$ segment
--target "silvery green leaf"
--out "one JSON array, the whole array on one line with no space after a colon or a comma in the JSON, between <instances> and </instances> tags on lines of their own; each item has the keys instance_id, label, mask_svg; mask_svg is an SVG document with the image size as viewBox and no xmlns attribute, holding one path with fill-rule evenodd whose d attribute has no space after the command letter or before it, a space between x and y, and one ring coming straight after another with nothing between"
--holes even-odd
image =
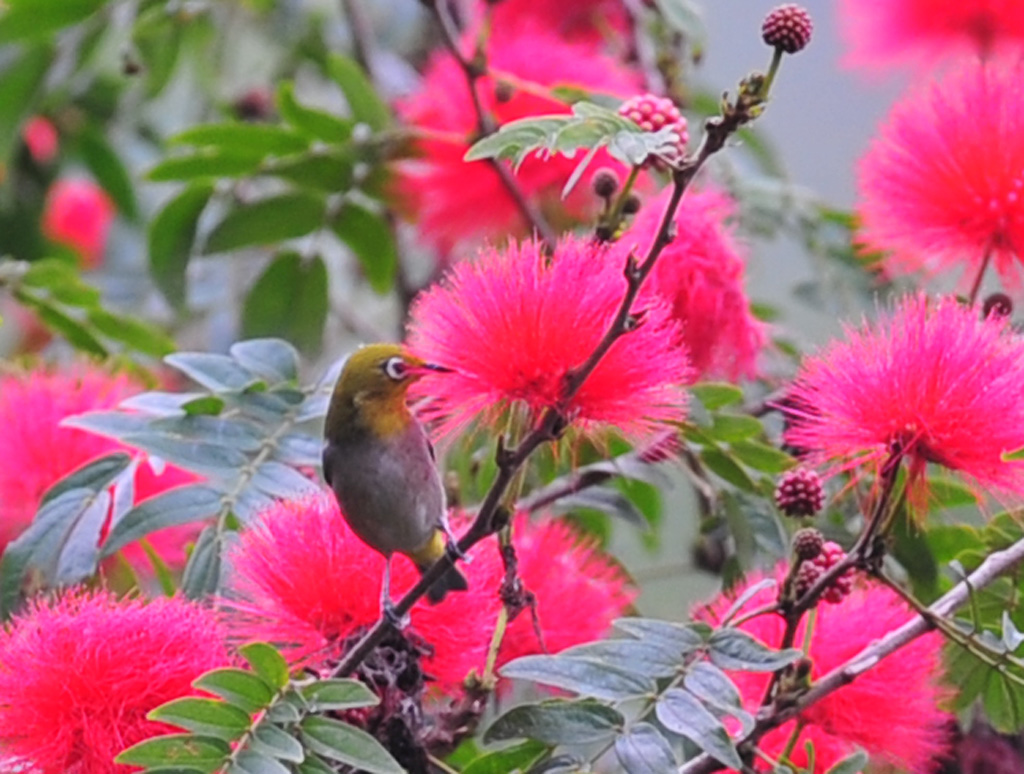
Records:
<instances>
[{"instance_id":1,"label":"silvery green leaf","mask_svg":"<svg viewBox=\"0 0 1024 774\"><path fill-rule=\"evenodd\" d=\"M584 744L610 740L624 724L623 716L612 708L593 700L573 701L552 700L538 704L515 707L497 718L484 735L485 742L530 738L550 745L563 744Z\"/></svg>"},{"instance_id":2,"label":"silvery green leaf","mask_svg":"<svg viewBox=\"0 0 1024 774\"><path fill-rule=\"evenodd\" d=\"M675 774L679 765L671 746L658 729L647 723L637 723L624 734L616 739L615 744L616 755L626 774Z\"/></svg>"},{"instance_id":3,"label":"silvery green leaf","mask_svg":"<svg viewBox=\"0 0 1024 774\"><path fill-rule=\"evenodd\" d=\"M529 655L518 658L502 667L501 673L503 677L528 680L574 692L580 695L611 701L643 696L654 693L655 685L650 678L640 676L599 660L583 657L559 655Z\"/></svg>"},{"instance_id":4,"label":"silvery green leaf","mask_svg":"<svg viewBox=\"0 0 1024 774\"><path fill-rule=\"evenodd\" d=\"M729 767L739 770L743 768L743 764L724 726L693 694L678 688L671 688L658 699L655 709L658 720L670 731L691 740L705 752Z\"/></svg>"}]
</instances>

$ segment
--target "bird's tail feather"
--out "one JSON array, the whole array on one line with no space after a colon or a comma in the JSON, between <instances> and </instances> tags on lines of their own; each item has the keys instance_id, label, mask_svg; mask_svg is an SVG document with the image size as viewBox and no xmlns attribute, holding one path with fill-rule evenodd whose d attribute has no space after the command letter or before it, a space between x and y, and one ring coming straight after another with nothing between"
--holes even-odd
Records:
<instances>
[{"instance_id":1,"label":"bird's tail feather","mask_svg":"<svg viewBox=\"0 0 1024 774\"><path fill-rule=\"evenodd\" d=\"M441 602L449 591L464 591L468 590L468 582L465 576L456 567L452 567L433 584L429 589L427 593L427 597L430 602L435 604Z\"/></svg>"}]
</instances>

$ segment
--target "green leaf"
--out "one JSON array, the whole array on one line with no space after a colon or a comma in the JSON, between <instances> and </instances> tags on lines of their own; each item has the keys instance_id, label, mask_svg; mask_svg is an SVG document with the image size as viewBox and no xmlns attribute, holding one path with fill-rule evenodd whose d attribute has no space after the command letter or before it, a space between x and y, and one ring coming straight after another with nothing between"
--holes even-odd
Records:
<instances>
[{"instance_id":1,"label":"green leaf","mask_svg":"<svg viewBox=\"0 0 1024 774\"><path fill-rule=\"evenodd\" d=\"M41 88L47 72L54 59L53 47L40 45L28 48L19 55L9 60L7 64L0 72L0 163L6 163L17 143L21 142L20 127L35 101L42 92ZM6 17L0 17L0 29L1 31ZM28 4L23 2L22 8Z\"/></svg>"},{"instance_id":2,"label":"green leaf","mask_svg":"<svg viewBox=\"0 0 1024 774\"><path fill-rule=\"evenodd\" d=\"M253 337L277 335L285 337L306 351L318 351L322 345L323 333L329 306L327 269L319 255L307 260L295 252L285 252L275 257L250 290L244 302L242 313L242 331L244 336Z\"/></svg>"},{"instance_id":3,"label":"green leaf","mask_svg":"<svg viewBox=\"0 0 1024 774\"><path fill-rule=\"evenodd\" d=\"M940 508L950 508L976 505L978 501L978 495L968 487L950 478L933 476L928 478L927 490L929 506L933 509Z\"/></svg>"},{"instance_id":4,"label":"green leaf","mask_svg":"<svg viewBox=\"0 0 1024 774\"><path fill-rule=\"evenodd\" d=\"M151 768L161 766L174 765L209 773L214 771L230 756L231 750L227 743L216 737L197 736L190 734L168 734L154 737L143 741L121 752L115 759L115 763Z\"/></svg>"},{"instance_id":5,"label":"green leaf","mask_svg":"<svg viewBox=\"0 0 1024 774\"><path fill-rule=\"evenodd\" d=\"M752 469L769 474L777 474L789 469L795 464L794 458L782 451L774 447L755 440L746 440L737 442L731 444L731 450L736 459Z\"/></svg>"},{"instance_id":6,"label":"green leaf","mask_svg":"<svg viewBox=\"0 0 1024 774\"><path fill-rule=\"evenodd\" d=\"M251 742L253 750L278 759L301 764L305 757L302 745L290 734L276 726L263 721L255 730Z\"/></svg>"},{"instance_id":7,"label":"green leaf","mask_svg":"<svg viewBox=\"0 0 1024 774\"><path fill-rule=\"evenodd\" d=\"M684 680L684 688L711 708L725 714L740 719L745 733L753 729L754 719L744 708L740 693L730 678L722 671L707 661L698 661L690 667Z\"/></svg>"},{"instance_id":8,"label":"green leaf","mask_svg":"<svg viewBox=\"0 0 1024 774\"><path fill-rule=\"evenodd\" d=\"M237 178L254 174L260 169L262 158L235 150L203 149L201 151L165 158L149 169L146 173L146 178L153 182L194 181L204 182L212 178Z\"/></svg>"},{"instance_id":9,"label":"green leaf","mask_svg":"<svg viewBox=\"0 0 1024 774\"><path fill-rule=\"evenodd\" d=\"M294 92L294 83L290 81L283 81L278 88L277 99L278 109L283 119L297 129L307 135L329 144L341 144L347 142L351 137L353 126L351 121L345 120L326 112L302 105L296 100Z\"/></svg>"},{"instance_id":10,"label":"green leaf","mask_svg":"<svg viewBox=\"0 0 1024 774\"><path fill-rule=\"evenodd\" d=\"M713 663L723 669L756 672L772 672L792 664L802 656L802 652L798 649L773 650L758 640L743 631L731 627L715 631L708 640L709 655Z\"/></svg>"},{"instance_id":11,"label":"green leaf","mask_svg":"<svg viewBox=\"0 0 1024 774\"><path fill-rule=\"evenodd\" d=\"M695 696L679 688L671 688L661 696L655 708L655 713L659 721L670 731L691 740L702 750L726 766L739 770L743 768L743 764L722 723L710 713Z\"/></svg>"},{"instance_id":12,"label":"green leaf","mask_svg":"<svg viewBox=\"0 0 1024 774\"><path fill-rule=\"evenodd\" d=\"M79 488L66 491L48 501L39 511L30 525L14 540L9 543L0 560L0 616L7 618L19 604L22 580L30 567L39 570L45 587L81 582L95 573L98 562L97 544L111 504L111 495L106 491L95 492L88 489Z\"/></svg>"},{"instance_id":13,"label":"green leaf","mask_svg":"<svg viewBox=\"0 0 1024 774\"><path fill-rule=\"evenodd\" d=\"M126 546L161 529L201 521L215 515L223 503L221 493L207 485L192 485L183 487L177 487L145 500L130 510L118 520L108 534L100 553L101 557L109 557Z\"/></svg>"},{"instance_id":14,"label":"green leaf","mask_svg":"<svg viewBox=\"0 0 1024 774\"><path fill-rule=\"evenodd\" d=\"M364 731L342 722L317 716L309 716L302 722L301 729L304 745L317 754L354 767L369 774L405 774L404 770L385 748L375 739Z\"/></svg>"},{"instance_id":15,"label":"green leaf","mask_svg":"<svg viewBox=\"0 0 1024 774\"><path fill-rule=\"evenodd\" d=\"M518 166L530 153L540 152L544 155L560 154L572 158L580 149L587 152L606 146L610 155L627 165L640 165L651 155L665 157L675 151L675 136L670 126L656 132L647 133L631 120L620 115L614 110L590 102L576 102L571 115L534 116L510 122L502 126L495 132L477 141L463 157L467 162L489 158L510 159Z\"/></svg>"},{"instance_id":16,"label":"green leaf","mask_svg":"<svg viewBox=\"0 0 1024 774\"><path fill-rule=\"evenodd\" d=\"M398 260L396 243L390 227L383 217L351 202L346 202L331 225L336 235L350 248L357 258L372 288L379 293L385 293L393 286Z\"/></svg>"},{"instance_id":17,"label":"green leaf","mask_svg":"<svg viewBox=\"0 0 1024 774\"><path fill-rule=\"evenodd\" d=\"M858 750L857 752L845 758L834 765L827 770L826 774L859 774L868 764L870 760L868 756L865 752Z\"/></svg>"},{"instance_id":18,"label":"green leaf","mask_svg":"<svg viewBox=\"0 0 1024 774\"><path fill-rule=\"evenodd\" d=\"M213 353L193 352L178 352L164 358L164 362L187 376L197 383L212 391L240 391L252 386L257 381L257 377L228 356Z\"/></svg>"},{"instance_id":19,"label":"green leaf","mask_svg":"<svg viewBox=\"0 0 1024 774\"><path fill-rule=\"evenodd\" d=\"M497 718L484 735L485 742L489 742L527 738L551 745L564 744L586 744L610 740L625 724L621 714L612 708L593 700L573 701L552 700L538 704L515 707Z\"/></svg>"},{"instance_id":20,"label":"green leaf","mask_svg":"<svg viewBox=\"0 0 1024 774\"><path fill-rule=\"evenodd\" d=\"M83 129L78 138L79 148L84 162L100 185L113 201L121 214L130 219L134 220L138 218L138 211L133 183L129 174L120 158L97 127L91 125Z\"/></svg>"},{"instance_id":21,"label":"green leaf","mask_svg":"<svg viewBox=\"0 0 1024 774\"><path fill-rule=\"evenodd\" d=\"M99 291L81 281L76 266L64 260L53 258L49 258L31 262L22 278L22 286L45 289L48 293L50 298L68 306L84 308L95 308L100 304L101 298Z\"/></svg>"},{"instance_id":22,"label":"green leaf","mask_svg":"<svg viewBox=\"0 0 1024 774\"><path fill-rule=\"evenodd\" d=\"M288 681L289 673L287 662L275 648L269 644L258 642L254 642L243 646L239 650L244 659L248 662L255 673L276 689L284 688Z\"/></svg>"},{"instance_id":23,"label":"green leaf","mask_svg":"<svg viewBox=\"0 0 1024 774\"><path fill-rule=\"evenodd\" d=\"M301 691L302 696L309 702L315 712L343 710L363 707L376 706L380 700L368 687L358 680L346 679L326 679L315 682L303 687Z\"/></svg>"},{"instance_id":24,"label":"green leaf","mask_svg":"<svg viewBox=\"0 0 1024 774\"><path fill-rule=\"evenodd\" d=\"M146 9L139 14L132 29L132 42L141 59L145 72L147 97L155 97L166 87L172 76L180 55L183 36L183 22L178 21L178 14L168 10L164 4L157 4Z\"/></svg>"},{"instance_id":25,"label":"green leaf","mask_svg":"<svg viewBox=\"0 0 1024 774\"><path fill-rule=\"evenodd\" d=\"M474 759L462 769L462 774L506 774L517 771L525 771L548 750L547 746L533 740L529 740L504 749L486 753Z\"/></svg>"},{"instance_id":26,"label":"green leaf","mask_svg":"<svg viewBox=\"0 0 1024 774\"><path fill-rule=\"evenodd\" d=\"M186 187L179 194L164 205L151 222L148 234L149 266L152 277L167 300L177 307L183 307L186 296L186 273L199 220L214 190L211 184L197 183Z\"/></svg>"},{"instance_id":27,"label":"green leaf","mask_svg":"<svg viewBox=\"0 0 1024 774\"><path fill-rule=\"evenodd\" d=\"M721 449L714 447L706 447L700 453L699 458L707 468L729 483L744 491L756 493L757 488L754 482L733 457L728 454Z\"/></svg>"},{"instance_id":28,"label":"green leaf","mask_svg":"<svg viewBox=\"0 0 1024 774\"><path fill-rule=\"evenodd\" d=\"M109 339L123 344L141 353L156 357L162 357L175 350L174 342L162 331L149 323L132 317L114 314L103 308L96 308L89 311L87 315L88 322L100 333Z\"/></svg>"},{"instance_id":29,"label":"green leaf","mask_svg":"<svg viewBox=\"0 0 1024 774\"><path fill-rule=\"evenodd\" d=\"M220 668L205 673L192 682L193 686L217 696L248 713L254 713L268 706L273 698L274 690L264 680L254 673L234 668Z\"/></svg>"},{"instance_id":30,"label":"green leaf","mask_svg":"<svg viewBox=\"0 0 1024 774\"><path fill-rule=\"evenodd\" d=\"M650 527L643 513L624 495L620 491L596 487L592 487L580 491L574 494L559 498L554 506L559 512L563 512L582 509L589 509L620 519L629 524L642 530L646 530Z\"/></svg>"},{"instance_id":31,"label":"green leaf","mask_svg":"<svg viewBox=\"0 0 1024 774\"><path fill-rule=\"evenodd\" d=\"M280 156L305 151L309 144L305 136L281 126L262 123L249 123L233 122L197 125L189 128L170 139L172 143L180 145L187 144L199 147L217 148L223 151L239 153L261 158L273 155Z\"/></svg>"},{"instance_id":32,"label":"green leaf","mask_svg":"<svg viewBox=\"0 0 1024 774\"><path fill-rule=\"evenodd\" d=\"M271 384L293 382L298 378L299 355L291 344L280 339L272 338L259 338L234 343L229 350L231 357L248 370L262 377Z\"/></svg>"},{"instance_id":33,"label":"green leaf","mask_svg":"<svg viewBox=\"0 0 1024 774\"><path fill-rule=\"evenodd\" d=\"M645 642L652 642L667 647L680 654L680 658L693 652L705 644L705 636L695 627L662 620L642 618L622 618L614 620L612 625L617 629Z\"/></svg>"},{"instance_id":34,"label":"green leaf","mask_svg":"<svg viewBox=\"0 0 1024 774\"><path fill-rule=\"evenodd\" d=\"M274 162L263 164L260 174L279 177L294 183L296 187L321 191L331 194L347 191L352 187L357 160L351 152L344 152L317 150L306 154L291 156Z\"/></svg>"},{"instance_id":35,"label":"green leaf","mask_svg":"<svg viewBox=\"0 0 1024 774\"><path fill-rule=\"evenodd\" d=\"M296 767L297 774L336 774L335 769L329 766L318 757L306 751L306 756L304 762Z\"/></svg>"},{"instance_id":36,"label":"green leaf","mask_svg":"<svg viewBox=\"0 0 1024 774\"><path fill-rule=\"evenodd\" d=\"M308 193L286 193L239 205L229 211L211 231L204 246L204 253L211 254L235 250L245 247L274 244L303 236L321 227L324 221L325 203L322 197Z\"/></svg>"},{"instance_id":37,"label":"green leaf","mask_svg":"<svg viewBox=\"0 0 1024 774\"><path fill-rule=\"evenodd\" d=\"M199 599L215 592L219 587L221 571L221 545L216 528L210 525L201 532L184 570L181 586L182 591L188 599Z\"/></svg>"},{"instance_id":38,"label":"green leaf","mask_svg":"<svg viewBox=\"0 0 1024 774\"><path fill-rule=\"evenodd\" d=\"M85 20L104 5L104 0L7 0L4 6L5 10L0 17L0 44L24 39L44 37L63 28Z\"/></svg>"},{"instance_id":39,"label":"green leaf","mask_svg":"<svg viewBox=\"0 0 1024 774\"><path fill-rule=\"evenodd\" d=\"M679 765L671 746L661 733L652 725L640 722L632 726L627 733L617 738L615 742L615 753L626 774L675 774Z\"/></svg>"},{"instance_id":40,"label":"green leaf","mask_svg":"<svg viewBox=\"0 0 1024 774\"><path fill-rule=\"evenodd\" d=\"M172 725L193 733L216 738L229 742L235 741L250 728L251 720L249 714L235 706L217 700L194 697L184 697L164 704L148 713L147 718Z\"/></svg>"},{"instance_id":41,"label":"green leaf","mask_svg":"<svg viewBox=\"0 0 1024 774\"><path fill-rule=\"evenodd\" d=\"M115 452L95 460L59 480L46 491L40 503L40 508L66 492L76 489L86 489L97 492L107 488L127 468L131 461L131 456L123 452Z\"/></svg>"},{"instance_id":42,"label":"green leaf","mask_svg":"<svg viewBox=\"0 0 1024 774\"><path fill-rule=\"evenodd\" d=\"M712 418L712 427L707 429L709 435L719 441L730 443L741 441L760 435L763 431L763 427L758 419L750 416L742 415L714 414Z\"/></svg>"},{"instance_id":43,"label":"green leaf","mask_svg":"<svg viewBox=\"0 0 1024 774\"><path fill-rule=\"evenodd\" d=\"M16 298L23 303L35 309L40 319L47 327L60 334L77 350L102 357L106 357L110 355L109 351L92 332L83 325L49 303L28 297L21 293L17 293Z\"/></svg>"},{"instance_id":44,"label":"green leaf","mask_svg":"<svg viewBox=\"0 0 1024 774\"><path fill-rule=\"evenodd\" d=\"M630 673L649 678L659 678L670 677L676 674L682 665L684 655L682 651L659 642L621 639L622 640L606 640L589 643L562 651L559 655L590 658L612 664Z\"/></svg>"},{"instance_id":45,"label":"green leaf","mask_svg":"<svg viewBox=\"0 0 1024 774\"><path fill-rule=\"evenodd\" d=\"M607 663L583 657L564 656L528 655L517 659L505 665L500 671L503 677L528 680L568 690L581 695L611 701L644 696L654 692L655 686L652 680L634 674Z\"/></svg>"},{"instance_id":46,"label":"green leaf","mask_svg":"<svg viewBox=\"0 0 1024 774\"><path fill-rule=\"evenodd\" d=\"M744 396L742 390L734 384L720 382L703 382L692 385L689 389L708 410L712 411L723 407L741 402Z\"/></svg>"},{"instance_id":47,"label":"green leaf","mask_svg":"<svg viewBox=\"0 0 1024 774\"><path fill-rule=\"evenodd\" d=\"M340 87L348 104L353 118L368 125L371 129L378 131L387 127L391 121L390 112L385 102L379 97L363 70L353 59L337 54L331 54L328 58L326 64L328 74Z\"/></svg>"},{"instance_id":48,"label":"green leaf","mask_svg":"<svg viewBox=\"0 0 1024 774\"><path fill-rule=\"evenodd\" d=\"M227 770L227 774L290 774L290 769L271 757L261 754L254 750L245 750L238 754L234 762Z\"/></svg>"}]
</instances>

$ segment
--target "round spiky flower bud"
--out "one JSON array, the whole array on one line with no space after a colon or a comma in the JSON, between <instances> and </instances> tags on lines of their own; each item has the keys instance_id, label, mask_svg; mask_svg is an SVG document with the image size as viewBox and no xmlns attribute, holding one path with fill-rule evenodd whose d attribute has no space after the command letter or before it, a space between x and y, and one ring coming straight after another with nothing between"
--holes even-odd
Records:
<instances>
[{"instance_id":1,"label":"round spiky flower bud","mask_svg":"<svg viewBox=\"0 0 1024 774\"><path fill-rule=\"evenodd\" d=\"M798 568L795 581L795 591L798 598L803 596L817 581L822 573L821 568L816 564L810 561L802 561Z\"/></svg>"},{"instance_id":2,"label":"round spiky flower bud","mask_svg":"<svg viewBox=\"0 0 1024 774\"><path fill-rule=\"evenodd\" d=\"M852 591L854 572L852 568L835 579L822 595L824 601L833 604L838 604ZM847 557L845 551L836 542L828 541L823 546L820 553L811 563L817 566L822 574Z\"/></svg>"},{"instance_id":3,"label":"round spiky flower bud","mask_svg":"<svg viewBox=\"0 0 1024 774\"><path fill-rule=\"evenodd\" d=\"M794 553L800 560L808 561L817 558L821 553L825 542L822 534L819 530L812 528L805 528L797 531L794 535L792 544Z\"/></svg>"},{"instance_id":4,"label":"round spiky flower bud","mask_svg":"<svg viewBox=\"0 0 1024 774\"><path fill-rule=\"evenodd\" d=\"M824 502L824 492L821 480L816 472L808 468L798 467L784 473L775 491L775 501L780 510L787 515L793 517L802 517L811 516L821 510Z\"/></svg>"},{"instance_id":5,"label":"round spiky flower bud","mask_svg":"<svg viewBox=\"0 0 1024 774\"><path fill-rule=\"evenodd\" d=\"M768 13L764 20L762 27L762 36L765 43L790 54L800 51L809 43L813 28L811 17L805 9L797 4L787 3L778 6Z\"/></svg>"},{"instance_id":6,"label":"round spiky flower bud","mask_svg":"<svg viewBox=\"0 0 1024 774\"><path fill-rule=\"evenodd\" d=\"M604 167L597 170L594 174L592 180L592 186L596 195L602 198L609 198L615 194L619 187L619 177L613 170Z\"/></svg>"},{"instance_id":7,"label":"round spiky flower bud","mask_svg":"<svg viewBox=\"0 0 1024 774\"><path fill-rule=\"evenodd\" d=\"M845 552L836 542L828 541L822 545L818 554L814 559L802 561L798 568L795 580L795 591L798 597L803 595L828 571L847 556ZM819 599L832 604L839 604L852 590L855 570L851 568L832 581L828 588L824 591Z\"/></svg>"},{"instance_id":8,"label":"round spiky flower bud","mask_svg":"<svg viewBox=\"0 0 1024 774\"><path fill-rule=\"evenodd\" d=\"M986 298L983 304L983 318L994 317L996 318L1009 317L1013 312L1013 303L1010 297L1004 293L998 292L992 294Z\"/></svg>"},{"instance_id":9,"label":"round spiky flower bud","mask_svg":"<svg viewBox=\"0 0 1024 774\"><path fill-rule=\"evenodd\" d=\"M671 99L648 93L630 98L619 107L619 114L631 120L647 132L655 132L667 127L672 129L674 138L671 150L666 155L668 162L677 163L685 156L689 139L687 122Z\"/></svg>"},{"instance_id":10,"label":"round spiky flower bud","mask_svg":"<svg viewBox=\"0 0 1024 774\"><path fill-rule=\"evenodd\" d=\"M641 209L641 199L635 194L630 194L623 203L622 208L623 215L634 215Z\"/></svg>"}]
</instances>

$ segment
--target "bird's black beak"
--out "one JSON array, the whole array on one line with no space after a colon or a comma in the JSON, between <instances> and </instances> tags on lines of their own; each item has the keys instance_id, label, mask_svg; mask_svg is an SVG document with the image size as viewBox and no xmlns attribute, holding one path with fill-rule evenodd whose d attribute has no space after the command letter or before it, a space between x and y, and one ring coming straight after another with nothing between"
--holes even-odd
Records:
<instances>
[{"instance_id":1,"label":"bird's black beak","mask_svg":"<svg viewBox=\"0 0 1024 774\"><path fill-rule=\"evenodd\" d=\"M438 373L452 373L455 371L453 369L439 365L430 363L424 363L421 367L427 370Z\"/></svg>"}]
</instances>

